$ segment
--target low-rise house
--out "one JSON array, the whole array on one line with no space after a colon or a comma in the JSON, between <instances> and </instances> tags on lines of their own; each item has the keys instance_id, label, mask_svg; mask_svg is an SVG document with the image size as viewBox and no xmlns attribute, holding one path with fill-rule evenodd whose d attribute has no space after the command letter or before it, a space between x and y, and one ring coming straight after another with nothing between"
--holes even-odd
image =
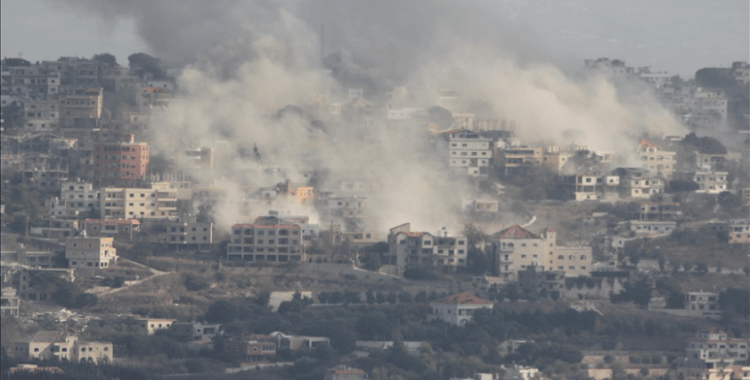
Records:
<instances>
[{"instance_id":1,"label":"low-rise house","mask_svg":"<svg viewBox=\"0 0 750 380\"><path fill-rule=\"evenodd\" d=\"M108 268L116 263L118 258L116 250L113 246L113 238L107 237L87 237L85 234L80 237L68 238L66 242L66 248L65 257L68 261L69 268Z\"/></svg>"},{"instance_id":2,"label":"low-rise house","mask_svg":"<svg viewBox=\"0 0 750 380\"><path fill-rule=\"evenodd\" d=\"M620 177L620 197L625 198L649 198L653 195L662 194L664 190L665 182L661 177L650 175L648 170L639 168L617 168L610 173Z\"/></svg>"},{"instance_id":3,"label":"low-rise house","mask_svg":"<svg viewBox=\"0 0 750 380\"><path fill-rule=\"evenodd\" d=\"M70 210L75 210L81 213L89 212L93 209L98 209L100 200L100 194L99 190L94 188L92 183L86 182L65 182L61 184L61 194L60 199L65 202L65 207Z\"/></svg>"},{"instance_id":4,"label":"low-rise house","mask_svg":"<svg viewBox=\"0 0 750 380\"><path fill-rule=\"evenodd\" d=\"M637 237L650 237L668 234L672 233L676 227L676 222L672 221L639 221L633 220L628 222L630 231Z\"/></svg>"},{"instance_id":5,"label":"low-rise house","mask_svg":"<svg viewBox=\"0 0 750 380\"><path fill-rule=\"evenodd\" d=\"M101 188L101 194L100 207L102 219L122 219L126 218L131 219L135 218L142 219L173 219L177 217L176 208L177 199L176 196L176 191L161 183L152 184L153 188Z\"/></svg>"},{"instance_id":6,"label":"low-rise house","mask_svg":"<svg viewBox=\"0 0 750 380\"><path fill-rule=\"evenodd\" d=\"M576 201L597 200L608 202L616 202L619 198L619 194L620 178L615 175L608 175L604 176L585 174L577 174L575 177L575 190L574 192Z\"/></svg>"},{"instance_id":7,"label":"low-rise house","mask_svg":"<svg viewBox=\"0 0 750 380\"><path fill-rule=\"evenodd\" d=\"M324 380L363 380L367 379L367 375L364 370L343 366L345 365L341 365L334 368L327 369L324 374Z\"/></svg>"},{"instance_id":8,"label":"low-rise house","mask_svg":"<svg viewBox=\"0 0 750 380\"><path fill-rule=\"evenodd\" d=\"M330 346L330 339L326 337L296 336L287 335L280 332L274 332L268 335L276 339L277 349L288 348L292 350L311 349L323 346Z\"/></svg>"},{"instance_id":9,"label":"low-rise house","mask_svg":"<svg viewBox=\"0 0 750 380\"><path fill-rule=\"evenodd\" d=\"M699 185L699 189L695 191L696 193L717 194L727 190L727 180L728 172L714 171L701 171L703 170L694 172L692 180Z\"/></svg>"},{"instance_id":10,"label":"low-rise house","mask_svg":"<svg viewBox=\"0 0 750 380\"><path fill-rule=\"evenodd\" d=\"M148 335L153 335L156 331L171 328L171 325L177 320L171 319L162 319L145 318L137 320L139 324L141 332L142 332Z\"/></svg>"},{"instance_id":11,"label":"low-rise house","mask_svg":"<svg viewBox=\"0 0 750 380\"><path fill-rule=\"evenodd\" d=\"M17 358L40 359L49 359L66 360L78 362L85 362L97 364L111 363L113 359L113 345L109 342L93 342L79 341L76 336L67 335L66 333L57 331L39 331L15 342L13 353Z\"/></svg>"},{"instance_id":12,"label":"low-rise house","mask_svg":"<svg viewBox=\"0 0 750 380\"><path fill-rule=\"evenodd\" d=\"M169 247L178 249L182 247L186 249L195 248L199 249L206 248L210 249L212 243L213 223L197 223L195 217L180 217L177 221L171 222L167 225L167 243Z\"/></svg>"},{"instance_id":13,"label":"low-rise house","mask_svg":"<svg viewBox=\"0 0 750 380\"><path fill-rule=\"evenodd\" d=\"M197 322L173 322L171 328L175 336L186 338L195 341L210 340L219 333L220 335L221 328L221 324L208 324Z\"/></svg>"},{"instance_id":14,"label":"low-rise house","mask_svg":"<svg viewBox=\"0 0 750 380\"><path fill-rule=\"evenodd\" d=\"M16 294L16 290L12 288L2 288L2 296L0 306L0 315L3 317L11 316L18 317L19 315L20 298Z\"/></svg>"},{"instance_id":15,"label":"low-rise house","mask_svg":"<svg viewBox=\"0 0 750 380\"><path fill-rule=\"evenodd\" d=\"M225 340L224 345L224 353L229 357L233 359L238 363L259 363L270 362L274 360L276 354L277 346L275 339L267 335L257 334L239 337L230 337Z\"/></svg>"},{"instance_id":16,"label":"low-rise house","mask_svg":"<svg viewBox=\"0 0 750 380\"><path fill-rule=\"evenodd\" d=\"M472 320L474 312L479 309L492 309L494 305L489 301L480 298L464 292L439 299L430 303L431 311L427 319L437 319L455 325L464 325Z\"/></svg>"},{"instance_id":17,"label":"low-rise house","mask_svg":"<svg viewBox=\"0 0 750 380\"><path fill-rule=\"evenodd\" d=\"M463 209L468 212L485 213L494 213L498 211L499 201L495 200L486 200L474 199L470 199L462 202Z\"/></svg>"}]
</instances>

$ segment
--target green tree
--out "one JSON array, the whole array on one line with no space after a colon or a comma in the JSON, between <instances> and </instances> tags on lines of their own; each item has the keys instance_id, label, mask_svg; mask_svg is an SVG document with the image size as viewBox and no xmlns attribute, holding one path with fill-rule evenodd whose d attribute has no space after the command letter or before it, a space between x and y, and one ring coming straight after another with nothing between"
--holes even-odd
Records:
<instances>
[{"instance_id":1,"label":"green tree","mask_svg":"<svg viewBox=\"0 0 750 380\"><path fill-rule=\"evenodd\" d=\"M116 61L116 57L113 55L109 53L100 53L102 54L97 54L92 57L92 60L98 61L104 63L105 63L113 67L115 67L119 66Z\"/></svg>"},{"instance_id":2,"label":"green tree","mask_svg":"<svg viewBox=\"0 0 750 380\"><path fill-rule=\"evenodd\" d=\"M211 304L205 316L206 320L210 323L219 323L224 324L232 322L235 319L237 310L236 306L232 303L228 301L224 300L219 300Z\"/></svg>"}]
</instances>

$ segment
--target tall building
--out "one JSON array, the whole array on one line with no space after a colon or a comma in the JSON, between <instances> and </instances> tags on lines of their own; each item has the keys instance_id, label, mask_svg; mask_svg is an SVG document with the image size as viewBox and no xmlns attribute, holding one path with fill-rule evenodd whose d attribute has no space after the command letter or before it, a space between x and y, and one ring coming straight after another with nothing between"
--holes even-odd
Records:
<instances>
[{"instance_id":1,"label":"tall building","mask_svg":"<svg viewBox=\"0 0 750 380\"><path fill-rule=\"evenodd\" d=\"M169 183L153 183L151 188L101 188L101 194L100 205L101 219L173 219L177 217L177 201L175 189L169 188Z\"/></svg>"},{"instance_id":2,"label":"tall building","mask_svg":"<svg viewBox=\"0 0 750 380\"><path fill-rule=\"evenodd\" d=\"M410 222L390 229L388 238L389 250L392 263L400 268L419 266L444 266L451 267L466 266L467 262L468 245L466 237L460 236L449 236L445 233L433 235L427 232L410 232Z\"/></svg>"},{"instance_id":3,"label":"tall building","mask_svg":"<svg viewBox=\"0 0 750 380\"><path fill-rule=\"evenodd\" d=\"M254 224L236 224L232 226L232 237L227 249L227 260L232 261L259 262L300 262L305 260L300 225L275 217L258 217Z\"/></svg>"},{"instance_id":4,"label":"tall building","mask_svg":"<svg viewBox=\"0 0 750 380\"><path fill-rule=\"evenodd\" d=\"M124 142L100 144L96 145L94 153L95 174L101 185L123 185L129 182L131 183L138 179L143 179L147 171L150 157L149 147L147 143L134 143L134 135L123 135Z\"/></svg>"},{"instance_id":5,"label":"tall building","mask_svg":"<svg viewBox=\"0 0 750 380\"><path fill-rule=\"evenodd\" d=\"M478 134L470 130L462 129L457 129L442 133L445 139L446 137L448 146L447 151L448 166L451 171L470 176L482 176L488 174L489 167L492 162L493 151L492 150L492 140L480 137Z\"/></svg>"}]
</instances>

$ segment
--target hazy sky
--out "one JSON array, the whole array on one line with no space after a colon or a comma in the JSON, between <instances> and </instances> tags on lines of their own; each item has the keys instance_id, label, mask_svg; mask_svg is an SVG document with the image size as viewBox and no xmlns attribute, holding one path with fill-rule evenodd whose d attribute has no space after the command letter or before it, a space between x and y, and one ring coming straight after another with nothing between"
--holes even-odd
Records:
<instances>
[{"instance_id":1,"label":"hazy sky","mask_svg":"<svg viewBox=\"0 0 750 380\"><path fill-rule=\"evenodd\" d=\"M724 0L717 2L701 0L627 0L611 1L589 0L567 1L510 1L478 0L482 6L490 9L498 23L537 42L537 47L545 49L549 57L567 66L578 63L587 58L606 57L624 59L629 66L648 66L691 77L698 68L716 66L728 66L732 61L747 60L750 53L750 2L746 0ZM41 0L4 0L0 3L1 29L0 54L4 57L17 57L21 51L24 58L32 61L54 59L68 55L89 57L96 53L109 52L115 55L120 63L127 63L127 56L133 52L144 51L157 55L159 51L149 51L149 46L139 37L134 19L105 20L78 7L70 10L61 3Z\"/></svg>"}]
</instances>

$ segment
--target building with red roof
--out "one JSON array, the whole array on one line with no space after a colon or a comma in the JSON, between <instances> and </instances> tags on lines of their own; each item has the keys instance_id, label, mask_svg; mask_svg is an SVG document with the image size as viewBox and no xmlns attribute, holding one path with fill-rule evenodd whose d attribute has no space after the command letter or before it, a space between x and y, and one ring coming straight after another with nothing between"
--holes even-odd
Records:
<instances>
[{"instance_id":1,"label":"building with red roof","mask_svg":"<svg viewBox=\"0 0 750 380\"><path fill-rule=\"evenodd\" d=\"M427 318L433 320L438 319L451 324L458 325L462 325L466 324L472 320L474 312L478 309L493 309L493 303L465 292L462 292L430 302L431 313Z\"/></svg>"}]
</instances>

